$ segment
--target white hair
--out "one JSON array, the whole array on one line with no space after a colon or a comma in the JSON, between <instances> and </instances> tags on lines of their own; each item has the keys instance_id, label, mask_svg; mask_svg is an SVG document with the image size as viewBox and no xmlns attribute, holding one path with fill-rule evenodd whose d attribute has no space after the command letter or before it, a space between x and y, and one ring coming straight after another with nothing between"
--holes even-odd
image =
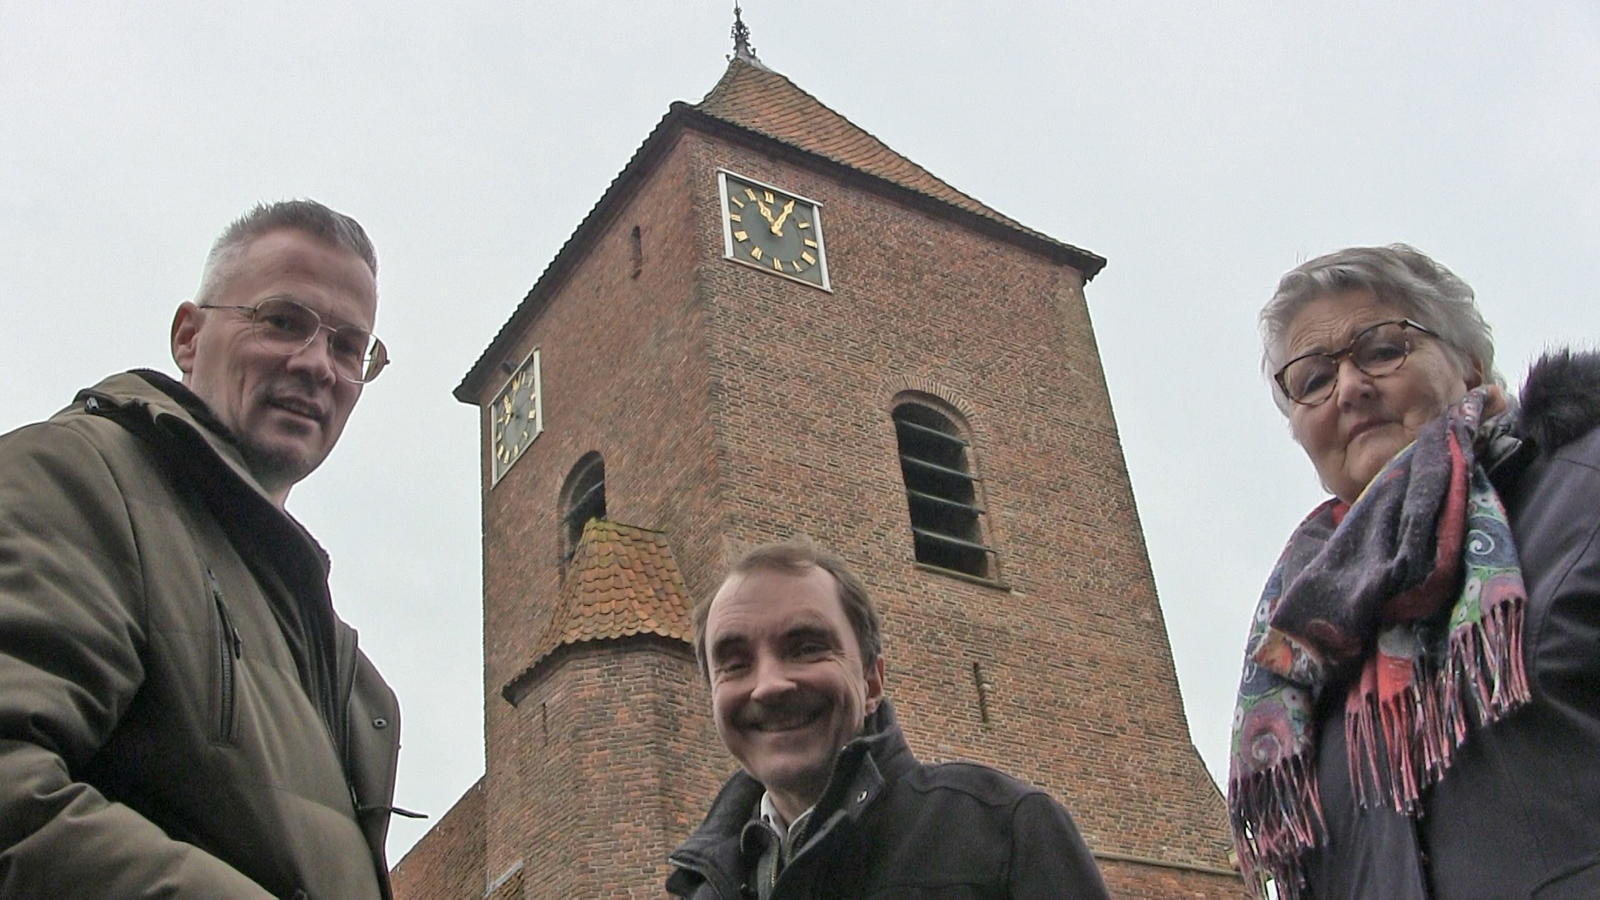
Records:
<instances>
[{"instance_id":1,"label":"white hair","mask_svg":"<svg viewBox=\"0 0 1600 900\"><path fill-rule=\"evenodd\" d=\"M1490 330L1476 304L1473 289L1449 269L1407 244L1395 244L1384 247L1353 247L1327 254L1295 267L1281 278L1274 294L1258 316L1263 349L1262 368L1272 385L1273 400L1286 415L1292 405L1272 377L1285 360L1289 330L1304 307L1324 296L1355 290L1370 290L1382 302L1435 333L1451 357L1467 373L1477 372L1486 383L1505 384L1493 365L1494 348Z\"/></svg>"}]
</instances>

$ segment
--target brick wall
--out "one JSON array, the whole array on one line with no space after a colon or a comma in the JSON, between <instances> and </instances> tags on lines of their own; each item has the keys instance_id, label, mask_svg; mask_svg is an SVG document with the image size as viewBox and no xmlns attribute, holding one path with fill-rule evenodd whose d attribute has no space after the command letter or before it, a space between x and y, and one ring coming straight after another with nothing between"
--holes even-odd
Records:
<instances>
[{"instance_id":1,"label":"brick wall","mask_svg":"<svg viewBox=\"0 0 1600 900\"><path fill-rule=\"evenodd\" d=\"M524 697L515 711L525 739L516 763L520 791L508 792L498 823L504 840L520 857L528 897L659 897L667 874L666 852L688 832L681 812L703 802L703 791L726 774L714 735L700 706L689 701L696 689L693 662L684 644L647 639L564 649L555 669Z\"/></svg>"},{"instance_id":2,"label":"brick wall","mask_svg":"<svg viewBox=\"0 0 1600 900\"><path fill-rule=\"evenodd\" d=\"M744 545L803 531L839 551L861 572L885 614L889 694L897 700L913 749L926 760L965 758L992 764L1050 789L1067 804L1096 850L1212 867L1226 867L1227 841L1222 806L1188 737L1171 655L1077 271L760 153L700 138L691 144L695 184L713 184L718 165L821 201L833 294L715 260L705 269L719 472L738 474L721 479L728 540ZM966 420L1004 589L971 583L916 567L890 409L908 391L934 395ZM720 212L714 190L695 195L702 246L720 248ZM973 664L990 685L988 724L981 722Z\"/></svg>"},{"instance_id":3,"label":"brick wall","mask_svg":"<svg viewBox=\"0 0 1600 900\"><path fill-rule=\"evenodd\" d=\"M395 900L480 900L484 893L484 780L480 779L468 790L390 872Z\"/></svg>"},{"instance_id":4,"label":"brick wall","mask_svg":"<svg viewBox=\"0 0 1600 900\"><path fill-rule=\"evenodd\" d=\"M1118 900L1209 900L1224 898L1243 900L1249 896L1238 875L1223 872L1209 873L1113 860L1100 859L1099 864L1110 894Z\"/></svg>"},{"instance_id":5,"label":"brick wall","mask_svg":"<svg viewBox=\"0 0 1600 900\"><path fill-rule=\"evenodd\" d=\"M711 441L703 305L694 278L701 261L692 220L684 156L674 150L618 216L517 346L514 361L541 346L545 432L485 497L485 688L488 783L487 868L497 873L523 859L526 883L542 885L532 896L659 896L667 851L698 822L706 800L732 768L715 737L687 644L631 643L557 651L566 655L515 709L499 695L502 686L531 663L530 644L544 630L562 581L559 493L573 464L592 450L605 459L607 515L617 521L665 530L690 589L704 588L722 564L716 479ZM639 227L644 262L635 278L632 228Z\"/></svg>"},{"instance_id":6,"label":"brick wall","mask_svg":"<svg viewBox=\"0 0 1600 900\"><path fill-rule=\"evenodd\" d=\"M520 863L525 896L659 896L666 853L693 828L733 763L718 744L686 645L636 640L569 649L514 708L499 690L532 662L529 646L545 628L562 579L559 492L573 464L591 450L604 456L609 517L666 533L691 593L709 594L729 558L753 543L805 533L841 552L863 576L885 615L888 682L913 748L926 762L960 758L988 763L1049 789L1069 807L1120 896L1236 896L1238 883L1225 877L1227 844L1223 806L1189 740L1160 611L1078 271L869 192L831 170L691 131L681 133L506 356L515 365L535 346L542 348L545 432L492 491L484 467L485 697L487 758L478 885ZM890 409L911 394L945 406L967 431L1001 577L980 585L915 566ZM832 294L722 260L718 166L822 201ZM987 684L987 723L980 714L973 665ZM636 270L631 230L639 227L644 264Z\"/></svg>"}]
</instances>

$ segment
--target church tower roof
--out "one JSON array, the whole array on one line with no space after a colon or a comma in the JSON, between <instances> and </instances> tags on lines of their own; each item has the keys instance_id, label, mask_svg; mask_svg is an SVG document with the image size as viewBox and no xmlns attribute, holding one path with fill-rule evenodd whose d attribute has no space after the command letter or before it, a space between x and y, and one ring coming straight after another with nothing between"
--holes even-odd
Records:
<instances>
[{"instance_id":1,"label":"church tower roof","mask_svg":"<svg viewBox=\"0 0 1600 900\"><path fill-rule=\"evenodd\" d=\"M694 109L709 116L950 205L1037 238L1065 247L1059 242L1004 215L948 184L833 110L781 74L737 52L719 82ZM1104 265L1104 259L1072 247L1085 257L1080 267L1088 280Z\"/></svg>"},{"instance_id":2,"label":"church tower roof","mask_svg":"<svg viewBox=\"0 0 1600 900\"><path fill-rule=\"evenodd\" d=\"M561 249L454 391L459 402L477 404L479 391L495 376L508 345L541 310L638 186L649 177L684 129L691 129L793 158L799 162L832 170L862 189L879 193L1078 269L1087 283L1106 265L1106 258L1031 229L955 188L896 151L757 59L739 19L734 26L735 51L721 79L698 104L675 102Z\"/></svg>"},{"instance_id":3,"label":"church tower roof","mask_svg":"<svg viewBox=\"0 0 1600 900\"><path fill-rule=\"evenodd\" d=\"M598 518L586 523L567 572L550 624L534 648L531 666L505 685L504 693L510 702L541 670L549 658L562 646L648 635L691 641L690 595L664 533Z\"/></svg>"}]
</instances>

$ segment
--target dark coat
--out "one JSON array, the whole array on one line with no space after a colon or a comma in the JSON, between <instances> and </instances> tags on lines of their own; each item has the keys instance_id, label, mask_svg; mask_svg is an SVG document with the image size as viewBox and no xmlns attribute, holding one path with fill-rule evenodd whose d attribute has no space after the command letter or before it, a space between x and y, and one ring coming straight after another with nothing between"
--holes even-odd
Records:
<instances>
[{"instance_id":1,"label":"dark coat","mask_svg":"<svg viewBox=\"0 0 1600 900\"><path fill-rule=\"evenodd\" d=\"M1417 824L1384 806L1363 810L1353 800L1346 759L1342 690L1327 690L1320 709L1319 784L1329 844L1306 857L1308 878L1313 898L1484 900L1600 898L1600 426L1600 355L1559 353L1536 363L1522 392L1520 410L1506 421L1511 434L1494 442L1484 460L1506 506L1529 593L1522 644L1532 701L1496 724L1470 734L1441 780L1424 794Z\"/></svg>"},{"instance_id":2,"label":"dark coat","mask_svg":"<svg viewBox=\"0 0 1600 900\"><path fill-rule=\"evenodd\" d=\"M965 762L923 766L913 757L885 699L860 736L843 749L808 825L771 895L776 900L825 897L844 898L1043 900L1047 898L1104 898L1108 895L1093 859L1066 810L1048 794L990 768ZM741 849L741 834L765 792L761 784L741 771L725 783L703 825L670 857L677 869L666 884L672 894L692 900L740 900L757 895L747 882L756 860Z\"/></svg>"},{"instance_id":3,"label":"dark coat","mask_svg":"<svg viewBox=\"0 0 1600 900\"><path fill-rule=\"evenodd\" d=\"M356 646L355 632L335 617L327 591L327 560L310 536L261 492L221 428L192 392L156 373L130 373L109 378L50 420L0 437L0 898L310 898L314 900L375 900L389 895L384 848L398 749L398 712L394 696Z\"/></svg>"}]
</instances>

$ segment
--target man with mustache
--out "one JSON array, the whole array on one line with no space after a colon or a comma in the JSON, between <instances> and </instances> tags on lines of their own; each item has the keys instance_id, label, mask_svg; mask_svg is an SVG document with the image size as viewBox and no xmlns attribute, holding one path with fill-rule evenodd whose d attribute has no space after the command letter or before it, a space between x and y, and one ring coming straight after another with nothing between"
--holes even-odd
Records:
<instances>
[{"instance_id":1,"label":"man with mustache","mask_svg":"<svg viewBox=\"0 0 1600 900\"><path fill-rule=\"evenodd\" d=\"M691 900L782 900L819 897L878 897L1105 898L1107 893L1089 850L1066 812L1050 795L987 767L966 763L922 765L910 753L885 694L879 618L861 582L840 559L805 542L761 546L738 561L712 599L694 610L697 660L710 686L713 716L720 738L742 767L722 788L703 824L673 855L668 891Z\"/></svg>"},{"instance_id":2,"label":"man with mustache","mask_svg":"<svg viewBox=\"0 0 1600 900\"><path fill-rule=\"evenodd\" d=\"M179 305L170 344L182 381L146 369L122 373L83 391L58 415L0 438L0 898L302 898L364 900L390 897L384 851L398 751L397 702L330 603L325 552L283 507L292 488L328 456L366 383L382 370L388 354L372 333L377 305L375 253L360 224L311 200L260 205L231 225L211 248L195 301Z\"/></svg>"}]
</instances>

